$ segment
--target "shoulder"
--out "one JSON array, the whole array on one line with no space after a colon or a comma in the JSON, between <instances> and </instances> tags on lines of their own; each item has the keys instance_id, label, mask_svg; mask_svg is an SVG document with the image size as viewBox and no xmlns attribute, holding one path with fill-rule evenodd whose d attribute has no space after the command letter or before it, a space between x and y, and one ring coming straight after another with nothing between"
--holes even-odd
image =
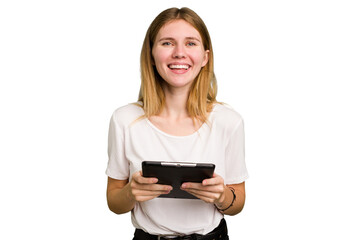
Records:
<instances>
[{"instance_id":1,"label":"shoulder","mask_svg":"<svg viewBox=\"0 0 360 240\"><path fill-rule=\"evenodd\" d=\"M214 107L209 119L210 124L212 129L215 134L219 134L225 138L230 137L236 132L239 131L243 131L244 127L244 124L242 116L236 111L233 108L226 104L216 104Z\"/></svg>"},{"instance_id":2,"label":"shoulder","mask_svg":"<svg viewBox=\"0 0 360 240\"><path fill-rule=\"evenodd\" d=\"M218 125L228 126L232 128L233 128L239 125L243 125L243 120L242 116L229 105L227 104L221 103L217 103L219 104L214 105L214 107L211 114L210 121L215 123Z\"/></svg>"},{"instance_id":3,"label":"shoulder","mask_svg":"<svg viewBox=\"0 0 360 240\"><path fill-rule=\"evenodd\" d=\"M124 106L118 108L114 111L112 116L112 120L117 123L117 124L125 127L129 125L140 118L140 117L144 115L144 112L139 102L135 103L131 103Z\"/></svg>"}]
</instances>

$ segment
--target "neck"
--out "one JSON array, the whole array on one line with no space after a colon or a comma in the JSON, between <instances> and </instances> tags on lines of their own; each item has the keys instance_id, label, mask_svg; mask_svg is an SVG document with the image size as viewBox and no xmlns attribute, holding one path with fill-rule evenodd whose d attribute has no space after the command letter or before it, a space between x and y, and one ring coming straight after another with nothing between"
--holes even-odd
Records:
<instances>
[{"instance_id":1,"label":"neck","mask_svg":"<svg viewBox=\"0 0 360 240\"><path fill-rule=\"evenodd\" d=\"M188 111L187 111L186 107L189 91L188 89L183 89L169 88L165 86L164 88L165 100L165 106L163 110L160 114L160 116L167 117L175 119L180 119L189 117Z\"/></svg>"}]
</instances>

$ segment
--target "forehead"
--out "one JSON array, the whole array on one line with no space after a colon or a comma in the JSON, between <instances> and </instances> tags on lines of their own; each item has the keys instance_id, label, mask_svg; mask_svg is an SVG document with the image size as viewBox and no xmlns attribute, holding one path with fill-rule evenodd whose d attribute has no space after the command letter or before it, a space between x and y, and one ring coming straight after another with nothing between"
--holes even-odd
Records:
<instances>
[{"instance_id":1,"label":"forehead","mask_svg":"<svg viewBox=\"0 0 360 240\"><path fill-rule=\"evenodd\" d=\"M168 22L164 25L159 31L156 37L156 41L162 38L176 38L174 39L181 38L198 38L201 42L201 37L199 32L189 23L184 20L180 19L179 19Z\"/></svg>"}]
</instances>

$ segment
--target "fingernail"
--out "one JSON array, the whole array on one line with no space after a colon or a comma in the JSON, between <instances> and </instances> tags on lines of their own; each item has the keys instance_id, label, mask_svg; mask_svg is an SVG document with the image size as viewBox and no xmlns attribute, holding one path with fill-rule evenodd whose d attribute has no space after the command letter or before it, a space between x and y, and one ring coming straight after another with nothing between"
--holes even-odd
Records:
<instances>
[{"instance_id":1,"label":"fingernail","mask_svg":"<svg viewBox=\"0 0 360 240\"><path fill-rule=\"evenodd\" d=\"M180 187L185 188L188 186L185 184L186 183L182 184L182 186Z\"/></svg>"}]
</instances>

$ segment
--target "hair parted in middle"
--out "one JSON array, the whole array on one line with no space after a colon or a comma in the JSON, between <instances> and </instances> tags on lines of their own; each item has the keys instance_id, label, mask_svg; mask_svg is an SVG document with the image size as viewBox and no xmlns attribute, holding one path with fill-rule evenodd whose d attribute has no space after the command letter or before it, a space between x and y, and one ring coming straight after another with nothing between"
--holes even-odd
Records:
<instances>
[{"instance_id":1,"label":"hair parted in middle","mask_svg":"<svg viewBox=\"0 0 360 240\"><path fill-rule=\"evenodd\" d=\"M144 110L144 116L149 117L160 113L165 105L165 95L161 85L164 80L162 79L153 63L154 63L152 52L154 42L159 31L163 26L171 21L180 19L184 20L193 26L199 33L202 39L204 49L209 50L207 63L200 71L191 86L187 102L187 110L190 116L194 120L198 120L202 122L206 122L208 114L212 109L215 102L216 104L217 85L214 70L213 50L209 33L205 24L199 16L195 12L188 8L170 8L160 13L153 21L148 28L143 44L141 54L141 61L140 65L141 69L141 86L138 101L142 101L142 106Z\"/></svg>"}]
</instances>

